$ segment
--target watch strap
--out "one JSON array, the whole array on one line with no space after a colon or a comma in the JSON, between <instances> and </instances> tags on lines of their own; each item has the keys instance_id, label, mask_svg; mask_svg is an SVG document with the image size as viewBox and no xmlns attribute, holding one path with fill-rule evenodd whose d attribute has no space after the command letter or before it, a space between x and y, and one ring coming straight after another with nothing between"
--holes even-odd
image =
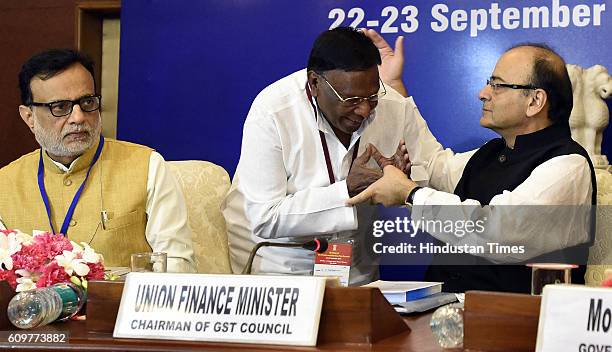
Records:
<instances>
[{"instance_id":1,"label":"watch strap","mask_svg":"<svg viewBox=\"0 0 612 352\"><path fill-rule=\"evenodd\" d=\"M424 187L417 186L413 188L408 195L405 201L405 203L411 205L414 203L415 192Z\"/></svg>"}]
</instances>

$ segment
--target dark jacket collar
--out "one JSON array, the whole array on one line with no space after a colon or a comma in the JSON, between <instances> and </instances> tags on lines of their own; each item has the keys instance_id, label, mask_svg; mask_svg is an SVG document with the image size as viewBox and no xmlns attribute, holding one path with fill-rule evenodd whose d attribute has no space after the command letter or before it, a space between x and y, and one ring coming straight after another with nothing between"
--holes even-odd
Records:
<instances>
[{"instance_id":1,"label":"dark jacket collar","mask_svg":"<svg viewBox=\"0 0 612 352\"><path fill-rule=\"evenodd\" d=\"M514 148L512 149L506 147L510 153L521 153L540 148L549 146L560 140L567 140L567 138L571 138L571 132L568 124L556 123L545 128L535 132L517 136L515 140Z\"/></svg>"}]
</instances>

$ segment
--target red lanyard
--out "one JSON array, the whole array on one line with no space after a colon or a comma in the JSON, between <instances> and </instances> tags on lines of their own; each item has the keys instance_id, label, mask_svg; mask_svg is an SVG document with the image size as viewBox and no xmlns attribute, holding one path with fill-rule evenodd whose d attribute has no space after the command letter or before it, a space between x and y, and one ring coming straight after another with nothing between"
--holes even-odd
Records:
<instances>
[{"instance_id":1,"label":"red lanyard","mask_svg":"<svg viewBox=\"0 0 612 352\"><path fill-rule=\"evenodd\" d=\"M325 135L320 129L319 131L320 139L325 158L328 174L330 185L335 183L335 177L333 171L331 160L326 140ZM310 90L308 83L306 85L306 92L310 103L313 109L315 120L317 120L317 108L313 102L312 96ZM354 149L350 166L351 168L353 163L357 156L359 145L360 139L358 139L354 146Z\"/></svg>"}]
</instances>

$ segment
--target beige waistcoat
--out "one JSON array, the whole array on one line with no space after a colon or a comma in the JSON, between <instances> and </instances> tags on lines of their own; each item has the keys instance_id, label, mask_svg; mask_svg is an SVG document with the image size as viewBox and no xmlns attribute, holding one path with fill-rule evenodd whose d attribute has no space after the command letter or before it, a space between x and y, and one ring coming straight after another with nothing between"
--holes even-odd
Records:
<instances>
[{"instance_id":1,"label":"beige waistcoat","mask_svg":"<svg viewBox=\"0 0 612 352\"><path fill-rule=\"evenodd\" d=\"M100 158L93 167L82 193L67 231L69 239L78 243L83 242L87 243L104 256L106 266L129 266L130 254L138 252L150 252L151 248L145 239L148 170L151 148L139 145L110 139L106 139ZM36 179L41 150L37 150L18 159L0 170L0 214L8 228L18 229L29 234L34 230L51 231L48 218ZM99 143L97 143L74 162L69 172L65 173L54 164L45 152L42 153L45 172L45 186L50 201L52 222L55 230L59 232L66 214L76 192L85 178L89 166ZM106 220L102 222L102 211L106 211Z\"/></svg>"}]
</instances>

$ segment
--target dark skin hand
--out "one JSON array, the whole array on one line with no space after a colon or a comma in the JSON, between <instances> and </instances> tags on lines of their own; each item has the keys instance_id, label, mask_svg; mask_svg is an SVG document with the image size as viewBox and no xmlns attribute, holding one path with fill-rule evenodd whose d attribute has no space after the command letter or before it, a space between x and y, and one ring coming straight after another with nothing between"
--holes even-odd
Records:
<instances>
[{"instance_id":1,"label":"dark skin hand","mask_svg":"<svg viewBox=\"0 0 612 352\"><path fill-rule=\"evenodd\" d=\"M373 146L369 143L365 151L355 159L353 163L346 179L349 196L353 197L353 196L358 194L367 188L371 184L381 178L383 174L381 170L367 167L366 165L371 157L373 150Z\"/></svg>"},{"instance_id":2,"label":"dark skin hand","mask_svg":"<svg viewBox=\"0 0 612 352\"><path fill-rule=\"evenodd\" d=\"M395 154L390 157L384 157L378 150L374 145L371 145L372 149L372 157L377 163L381 170L384 169L385 166L390 165L394 166L405 173L410 178L411 165L407 149L405 145L405 140L401 139Z\"/></svg>"},{"instance_id":3,"label":"dark skin hand","mask_svg":"<svg viewBox=\"0 0 612 352\"><path fill-rule=\"evenodd\" d=\"M410 170L410 162L404 141L401 139L395 154L388 158L383 156L374 145L368 144L365 151L355 159L346 179L349 196L353 197L360 193L383 176L382 170L385 166L390 165L394 166L401 170L409 176ZM380 169L368 168L367 164L370 158L374 158Z\"/></svg>"}]
</instances>

